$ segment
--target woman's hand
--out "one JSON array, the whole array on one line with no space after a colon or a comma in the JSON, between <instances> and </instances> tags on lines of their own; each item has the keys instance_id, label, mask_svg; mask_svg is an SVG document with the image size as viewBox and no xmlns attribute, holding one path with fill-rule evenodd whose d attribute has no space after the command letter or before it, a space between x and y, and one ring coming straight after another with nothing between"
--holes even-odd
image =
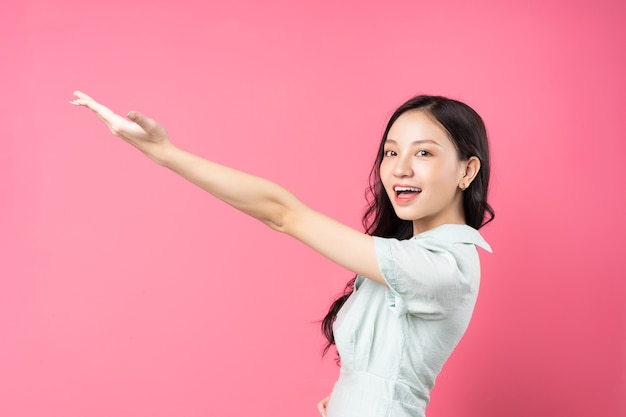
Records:
<instances>
[{"instance_id":1,"label":"woman's hand","mask_svg":"<svg viewBox=\"0 0 626 417\"><path fill-rule=\"evenodd\" d=\"M317 406L320 413L322 417L326 417L327 415L327 409L328 403L330 399L330 395L319 402Z\"/></svg>"},{"instance_id":2,"label":"woman's hand","mask_svg":"<svg viewBox=\"0 0 626 417\"><path fill-rule=\"evenodd\" d=\"M129 112L127 116L131 121L115 113L105 106L97 102L86 94L79 91L74 91L76 98L70 102L71 104L88 107L105 123L111 132L137 148L147 156L156 162L161 164L167 153L173 146L169 140L166 130L157 122L144 116L138 112L134 111Z\"/></svg>"},{"instance_id":3,"label":"woman's hand","mask_svg":"<svg viewBox=\"0 0 626 417\"><path fill-rule=\"evenodd\" d=\"M171 144L164 128L153 120L133 111L128 114L130 120L124 119L82 92L74 92L77 98L70 103L75 105L88 107L104 122L114 135L118 136L137 148L155 162L167 168L238 210L257 219L275 230L290 235L332 261L357 274L387 285L378 266L373 237L334 220L314 210L307 206L286 189L268 180L227 167L177 148ZM323 400L321 405L328 403Z\"/></svg>"}]
</instances>

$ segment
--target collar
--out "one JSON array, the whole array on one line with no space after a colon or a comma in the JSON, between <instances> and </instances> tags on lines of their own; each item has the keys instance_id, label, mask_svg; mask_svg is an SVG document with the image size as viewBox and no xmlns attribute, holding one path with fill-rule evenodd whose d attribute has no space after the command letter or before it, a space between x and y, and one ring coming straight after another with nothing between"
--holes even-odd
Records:
<instances>
[{"instance_id":1,"label":"collar","mask_svg":"<svg viewBox=\"0 0 626 417\"><path fill-rule=\"evenodd\" d=\"M418 234L413 237L413 239L417 239L433 237L453 243L469 243L478 246L491 253L492 251L491 247L484 239L477 230L468 225L454 224L445 224Z\"/></svg>"}]
</instances>

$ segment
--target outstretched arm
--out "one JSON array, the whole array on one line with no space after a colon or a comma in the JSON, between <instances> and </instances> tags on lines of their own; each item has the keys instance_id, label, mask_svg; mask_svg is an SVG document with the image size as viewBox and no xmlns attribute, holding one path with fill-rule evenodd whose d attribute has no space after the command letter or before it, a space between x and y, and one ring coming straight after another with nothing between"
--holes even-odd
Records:
<instances>
[{"instance_id":1,"label":"outstretched arm","mask_svg":"<svg viewBox=\"0 0 626 417\"><path fill-rule=\"evenodd\" d=\"M70 102L75 105L88 107L107 125L111 132L137 148L155 162L173 171L233 207L261 221L273 229L292 236L338 264L360 275L384 284L382 276L379 270L372 237L342 224L308 207L286 189L272 182L207 160L177 148L171 143L165 130L161 125L137 112L131 111L128 115L129 120L116 114L84 93L75 92L76 99Z\"/></svg>"}]
</instances>

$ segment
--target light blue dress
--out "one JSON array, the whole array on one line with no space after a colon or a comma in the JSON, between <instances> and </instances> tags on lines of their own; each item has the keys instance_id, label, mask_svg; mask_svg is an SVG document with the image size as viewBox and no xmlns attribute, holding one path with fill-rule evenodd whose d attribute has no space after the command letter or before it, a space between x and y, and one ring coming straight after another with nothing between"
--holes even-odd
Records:
<instances>
[{"instance_id":1,"label":"light blue dress","mask_svg":"<svg viewBox=\"0 0 626 417\"><path fill-rule=\"evenodd\" d=\"M437 375L466 330L474 308L480 282L480 266L476 245L491 251L489 246L477 231L469 226L446 224L404 240L374 237L378 265L388 286L357 276L355 289L338 314L333 329L341 363L340 376L333 389L328 406L328 417L423 417Z\"/></svg>"}]
</instances>

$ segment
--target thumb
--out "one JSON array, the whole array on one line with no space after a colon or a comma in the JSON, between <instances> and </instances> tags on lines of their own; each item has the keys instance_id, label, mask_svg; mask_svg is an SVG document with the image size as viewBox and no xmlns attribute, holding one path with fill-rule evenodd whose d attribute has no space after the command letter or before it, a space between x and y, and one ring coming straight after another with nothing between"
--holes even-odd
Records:
<instances>
[{"instance_id":1,"label":"thumb","mask_svg":"<svg viewBox=\"0 0 626 417\"><path fill-rule=\"evenodd\" d=\"M144 129L147 133L152 134L159 134L163 133L160 125L155 121L151 119L136 111L130 111L127 115L128 118Z\"/></svg>"},{"instance_id":2,"label":"thumb","mask_svg":"<svg viewBox=\"0 0 626 417\"><path fill-rule=\"evenodd\" d=\"M130 111L127 115L127 117L139 125L143 127L144 123L145 124L146 117L144 116L140 113L136 111Z\"/></svg>"}]
</instances>

